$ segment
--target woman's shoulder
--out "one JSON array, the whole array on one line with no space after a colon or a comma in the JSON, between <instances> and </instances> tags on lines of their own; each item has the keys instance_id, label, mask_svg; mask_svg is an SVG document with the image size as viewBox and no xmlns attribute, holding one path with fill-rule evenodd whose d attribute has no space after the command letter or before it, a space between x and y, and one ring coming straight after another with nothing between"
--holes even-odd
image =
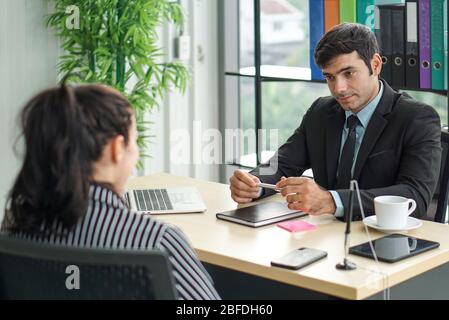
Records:
<instances>
[{"instance_id":1,"label":"woman's shoulder","mask_svg":"<svg viewBox=\"0 0 449 320\"><path fill-rule=\"evenodd\" d=\"M164 243L171 243L175 245L183 245L181 246L190 245L185 235L179 227L155 218L149 214L143 214L126 207L115 209L115 220L119 221L121 227L129 237L140 239L139 247L145 247L147 248L165 246Z\"/></svg>"}]
</instances>

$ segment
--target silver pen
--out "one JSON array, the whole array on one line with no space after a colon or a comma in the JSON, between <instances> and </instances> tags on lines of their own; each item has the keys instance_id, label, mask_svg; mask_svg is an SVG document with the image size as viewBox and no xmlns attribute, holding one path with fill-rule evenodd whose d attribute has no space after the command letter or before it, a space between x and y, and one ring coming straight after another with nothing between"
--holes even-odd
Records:
<instances>
[{"instance_id":1,"label":"silver pen","mask_svg":"<svg viewBox=\"0 0 449 320\"><path fill-rule=\"evenodd\" d=\"M265 188L274 190L278 192L280 192L280 189L277 188L276 185L272 184L262 183L258 183L257 185L262 188Z\"/></svg>"}]
</instances>

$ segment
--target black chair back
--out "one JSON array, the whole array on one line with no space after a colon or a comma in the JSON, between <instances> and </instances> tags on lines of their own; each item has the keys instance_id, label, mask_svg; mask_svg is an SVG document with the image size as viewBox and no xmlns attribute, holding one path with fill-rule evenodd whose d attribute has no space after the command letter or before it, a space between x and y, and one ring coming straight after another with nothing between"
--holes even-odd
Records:
<instances>
[{"instance_id":1,"label":"black chair back","mask_svg":"<svg viewBox=\"0 0 449 320\"><path fill-rule=\"evenodd\" d=\"M441 139L442 153L441 166L439 180L436 192L434 197L436 201L436 208L433 221L443 223L447 222L446 221L447 209L448 202L449 180L449 160L448 156L449 144L449 134L447 130L443 129L441 132Z\"/></svg>"},{"instance_id":2,"label":"black chair back","mask_svg":"<svg viewBox=\"0 0 449 320\"><path fill-rule=\"evenodd\" d=\"M170 263L167 255L159 251L149 251L79 248L55 245L50 245L21 240L2 235L0 239L0 299L177 299Z\"/></svg>"}]
</instances>

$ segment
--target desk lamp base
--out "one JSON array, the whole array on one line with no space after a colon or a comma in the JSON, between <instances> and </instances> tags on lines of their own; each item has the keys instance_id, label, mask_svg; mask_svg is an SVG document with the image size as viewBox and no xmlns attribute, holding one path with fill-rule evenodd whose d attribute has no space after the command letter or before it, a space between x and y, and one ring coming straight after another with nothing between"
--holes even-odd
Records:
<instances>
[{"instance_id":1,"label":"desk lamp base","mask_svg":"<svg viewBox=\"0 0 449 320\"><path fill-rule=\"evenodd\" d=\"M351 262L345 258L344 257L344 261L336 265L336 269L345 271L354 270L357 268L355 264L352 262Z\"/></svg>"}]
</instances>

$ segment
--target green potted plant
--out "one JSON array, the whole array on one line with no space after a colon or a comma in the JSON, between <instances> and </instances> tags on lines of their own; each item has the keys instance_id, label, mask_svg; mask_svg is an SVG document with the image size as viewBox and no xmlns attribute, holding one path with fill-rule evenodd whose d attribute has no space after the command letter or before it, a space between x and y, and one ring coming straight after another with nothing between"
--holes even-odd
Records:
<instances>
[{"instance_id":1,"label":"green potted plant","mask_svg":"<svg viewBox=\"0 0 449 320\"><path fill-rule=\"evenodd\" d=\"M138 143L142 155L145 155L150 135L144 135L151 123L144 120L145 113L155 107L172 85L184 93L189 76L185 66L178 62L167 62L163 61L162 49L157 45L158 37L156 29L164 22L171 22L178 26L182 26L184 14L181 6L176 2L165 0L76 0L48 0L54 3L54 12L47 16L46 25L55 29L57 35L62 41L62 48L64 52L60 57L58 71L61 76L67 76L71 82L79 82L102 83L115 88L124 94L132 104L135 110L139 134Z\"/></svg>"}]
</instances>

